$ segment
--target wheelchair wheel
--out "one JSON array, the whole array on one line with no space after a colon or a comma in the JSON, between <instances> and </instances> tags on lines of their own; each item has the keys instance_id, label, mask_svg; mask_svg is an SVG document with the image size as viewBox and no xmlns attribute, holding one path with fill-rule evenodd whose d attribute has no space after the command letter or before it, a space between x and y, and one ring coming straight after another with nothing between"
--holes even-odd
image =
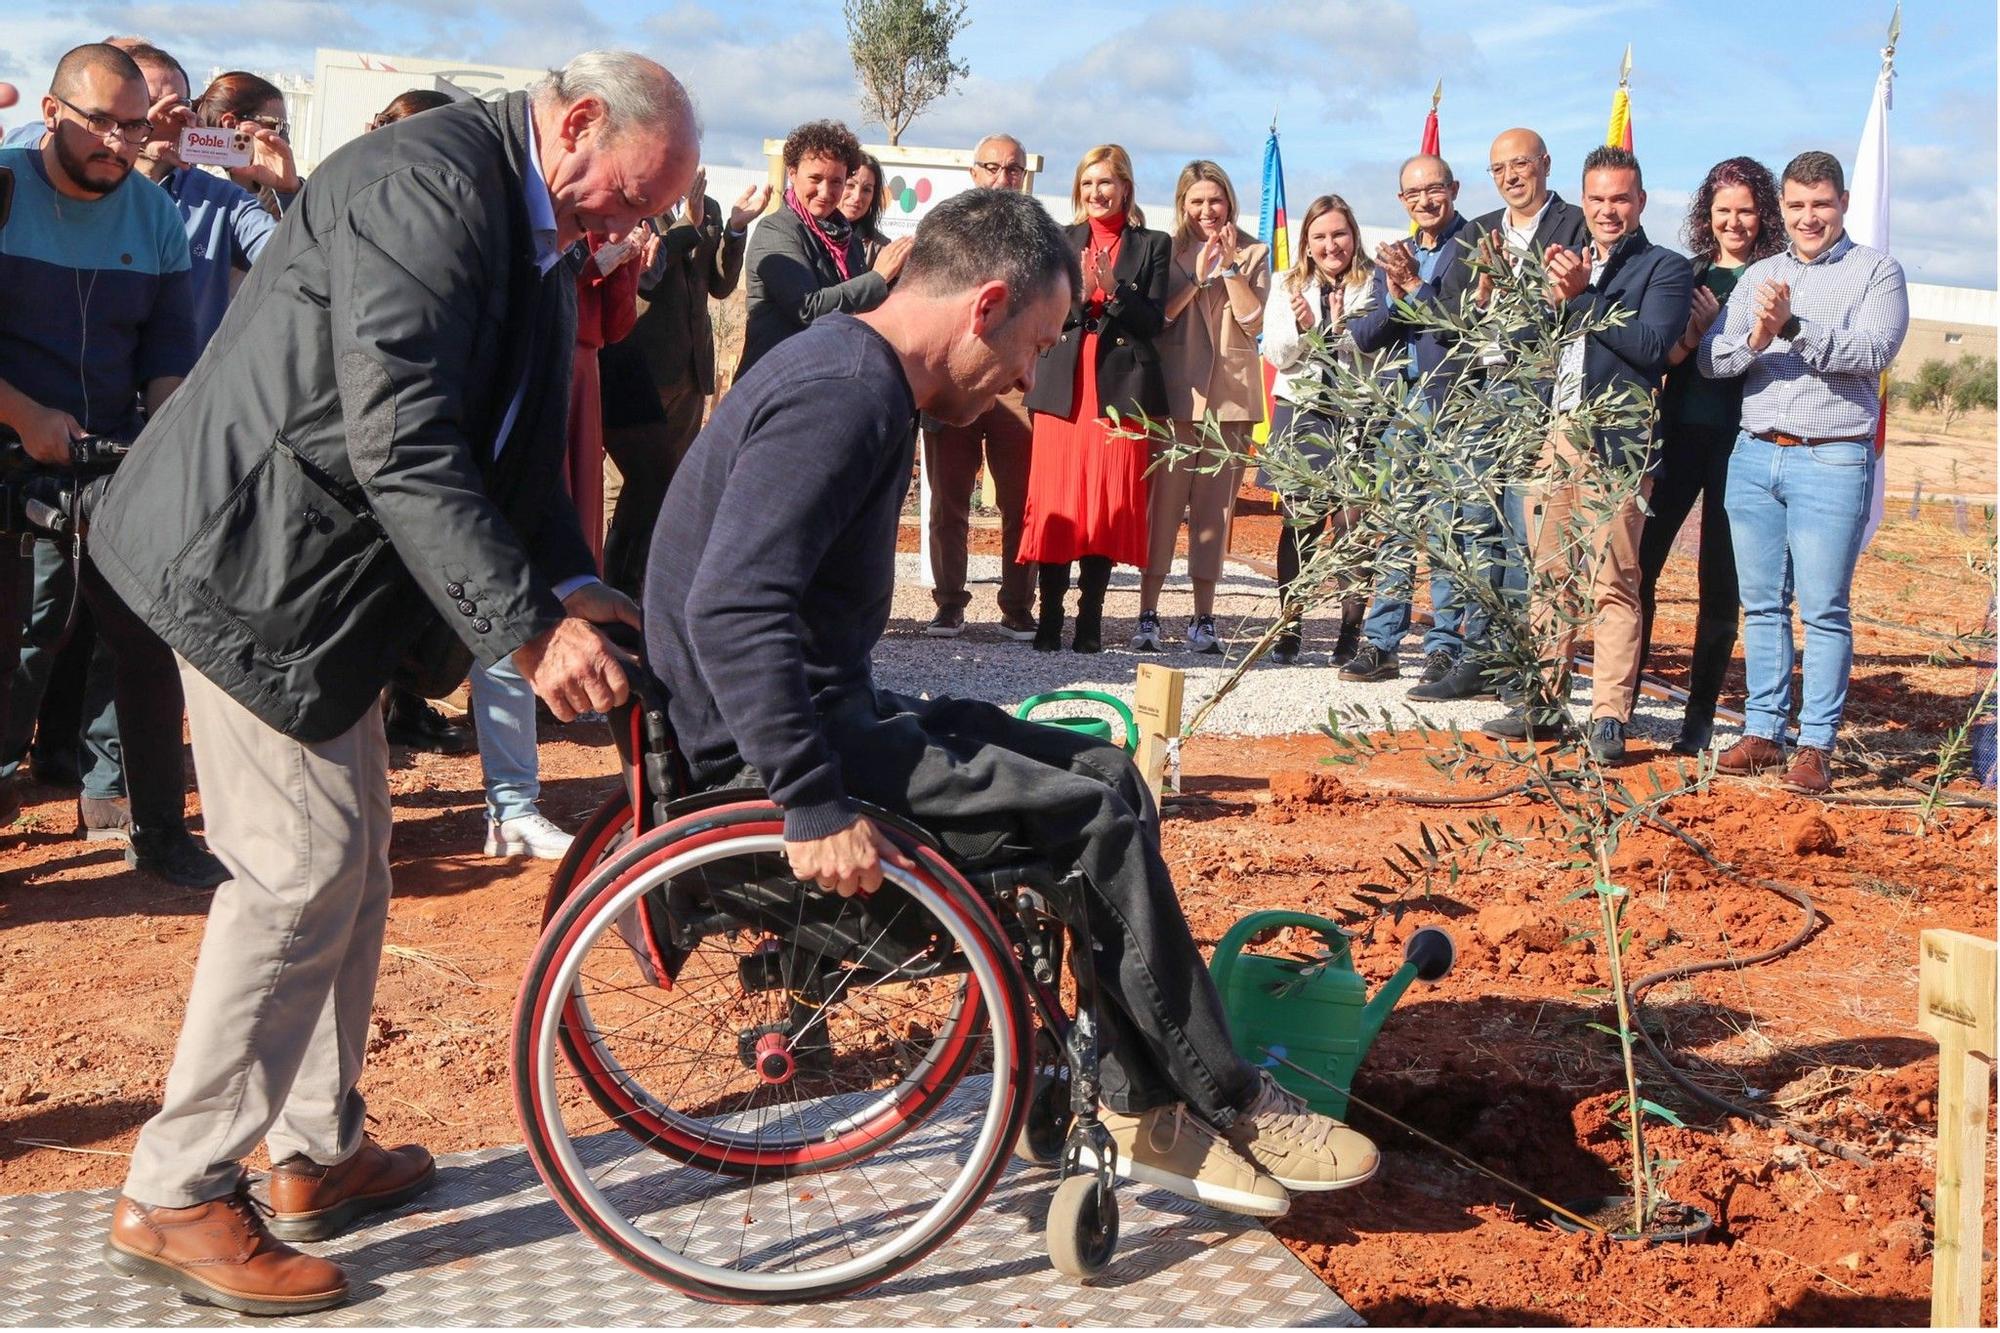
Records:
<instances>
[{"instance_id":1,"label":"wheelchair wheel","mask_svg":"<svg viewBox=\"0 0 2000 1333\"><path fill-rule=\"evenodd\" d=\"M763 801L698 812L645 835L601 867L558 910L538 945L520 996L514 1042L514 1090L531 1157L558 1202L590 1237L637 1271L705 1299L745 1302L801 1301L854 1292L915 1263L953 1233L997 1181L1026 1113L1032 1031L1024 991L993 915L934 853L920 849L916 873L895 868L878 893L846 900L802 887L787 874L779 812ZM669 938L636 948L631 923L648 894L668 904ZM662 1164L646 1147L716 1174L684 1172Z\"/></svg>"},{"instance_id":2,"label":"wheelchair wheel","mask_svg":"<svg viewBox=\"0 0 2000 1333\"><path fill-rule=\"evenodd\" d=\"M1063 1179L1052 1197L1044 1235L1053 1268L1071 1278L1088 1278L1105 1268L1115 1252L1119 1233L1118 1207L1115 1192L1100 1189L1095 1172L1083 1171Z\"/></svg>"}]
</instances>

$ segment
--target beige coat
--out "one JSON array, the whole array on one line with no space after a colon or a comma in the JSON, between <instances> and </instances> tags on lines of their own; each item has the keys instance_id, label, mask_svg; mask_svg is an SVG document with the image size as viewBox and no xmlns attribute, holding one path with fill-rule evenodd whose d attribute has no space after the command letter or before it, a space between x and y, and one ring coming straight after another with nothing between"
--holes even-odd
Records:
<instances>
[{"instance_id":1,"label":"beige coat","mask_svg":"<svg viewBox=\"0 0 2000 1333\"><path fill-rule=\"evenodd\" d=\"M1257 421L1263 418L1262 365L1257 341L1272 280L1267 245L1253 241L1238 251L1234 263L1255 291L1258 309L1247 321L1236 316L1230 305L1224 281L1215 281L1197 293L1157 340L1167 384L1170 419L1194 422L1211 410L1219 421ZM1169 305L1193 284L1193 270L1199 246L1176 251L1169 272Z\"/></svg>"}]
</instances>

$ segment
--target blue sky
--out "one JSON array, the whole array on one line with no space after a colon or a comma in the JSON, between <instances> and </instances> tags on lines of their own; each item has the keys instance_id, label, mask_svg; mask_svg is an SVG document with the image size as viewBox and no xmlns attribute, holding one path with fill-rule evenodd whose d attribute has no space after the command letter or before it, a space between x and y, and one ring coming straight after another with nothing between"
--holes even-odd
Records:
<instances>
[{"instance_id":1,"label":"blue sky","mask_svg":"<svg viewBox=\"0 0 2000 1333\"><path fill-rule=\"evenodd\" d=\"M1253 208L1264 131L1277 110L1294 213L1322 189L1343 193L1370 224L1396 223L1394 166L1415 147L1433 83L1443 77L1443 148L1467 183L1460 206L1475 213L1498 203L1482 171L1491 137L1515 123L1541 130L1556 157L1556 186L1573 197L1577 162L1601 138L1624 44L1632 42L1635 139L1652 194L1646 220L1657 240L1676 235L1687 197L1713 160L1748 152L1775 168L1803 148L1825 148L1852 162L1892 4L1835 0L1809 6L1635 1L1406 4L1393 0L1221 0L1210 4L1091 0L969 0L970 24L957 49L973 71L962 92L931 108L904 137L907 144L966 146L988 129L1009 129L1050 160L1051 185L1091 143L1115 139L1135 154L1143 198L1167 197L1179 165L1193 155L1219 159ZM0 74L32 98L63 48L113 31L141 33L174 51L198 76L217 64L309 73L315 45L536 66L591 46L630 46L654 55L684 77L703 109L710 162L752 165L761 139L819 114L860 123L838 0L669 0L659 5L620 0L401 0L73 0L61 6L13 0L0 31ZM1905 12L1892 123L1893 247L1917 282L1996 285L1996 17L1991 3L1918 3Z\"/></svg>"}]
</instances>

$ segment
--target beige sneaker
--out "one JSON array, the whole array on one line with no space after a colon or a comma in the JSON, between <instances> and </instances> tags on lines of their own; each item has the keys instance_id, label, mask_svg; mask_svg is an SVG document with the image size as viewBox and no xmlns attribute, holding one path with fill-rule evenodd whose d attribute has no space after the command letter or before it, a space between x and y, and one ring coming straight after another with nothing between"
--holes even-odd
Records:
<instances>
[{"instance_id":1,"label":"beige sneaker","mask_svg":"<svg viewBox=\"0 0 2000 1333\"><path fill-rule=\"evenodd\" d=\"M1328 1191L1357 1185L1371 1178L1379 1167L1379 1152L1371 1141L1338 1120L1312 1111L1302 1099L1282 1088L1267 1071L1260 1071L1261 1085L1257 1096L1224 1133L1229 1142L1288 1190L1300 1192Z\"/></svg>"},{"instance_id":2,"label":"beige sneaker","mask_svg":"<svg viewBox=\"0 0 2000 1333\"><path fill-rule=\"evenodd\" d=\"M1287 1190L1238 1154L1216 1130L1187 1111L1181 1104L1158 1107L1135 1116L1103 1109L1099 1118L1111 1136L1114 1153L1113 1170L1120 1176L1203 1202L1223 1211L1257 1217L1279 1217L1288 1211L1290 1200ZM1096 1167L1096 1158L1086 1145L1082 1155L1085 1165Z\"/></svg>"}]
</instances>

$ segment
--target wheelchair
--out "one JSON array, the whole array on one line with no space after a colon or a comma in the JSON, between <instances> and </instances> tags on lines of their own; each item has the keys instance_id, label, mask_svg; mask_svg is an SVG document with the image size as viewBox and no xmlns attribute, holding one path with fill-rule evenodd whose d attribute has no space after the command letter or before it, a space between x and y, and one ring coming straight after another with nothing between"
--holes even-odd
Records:
<instances>
[{"instance_id":1,"label":"wheelchair","mask_svg":"<svg viewBox=\"0 0 2000 1333\"><path fill-rule=\"evenodd\" d=\"M667 720L663 693L642 667L639 688L610 718L625 784L585 825L555 873L514 1016L510 1080L529 1155L551 1194L581 1231L629 1268L704 1301L798 1303L851 1295L908 1268L948 1241L998 1182L1012 1155L1058 1173L1045 1228L1052 1264L1082 1279L1109 1263L1119 1235L1109 1136L1098 1119L1097 985L1078 876L1058 878L1048 863L1000 836L940 838L884 810L861 807L907 854L915 869L887 866L880 890L846 899L793 879L783 850L783 813L757 789L692 790Z\"/></svg>"}]
</instances>

